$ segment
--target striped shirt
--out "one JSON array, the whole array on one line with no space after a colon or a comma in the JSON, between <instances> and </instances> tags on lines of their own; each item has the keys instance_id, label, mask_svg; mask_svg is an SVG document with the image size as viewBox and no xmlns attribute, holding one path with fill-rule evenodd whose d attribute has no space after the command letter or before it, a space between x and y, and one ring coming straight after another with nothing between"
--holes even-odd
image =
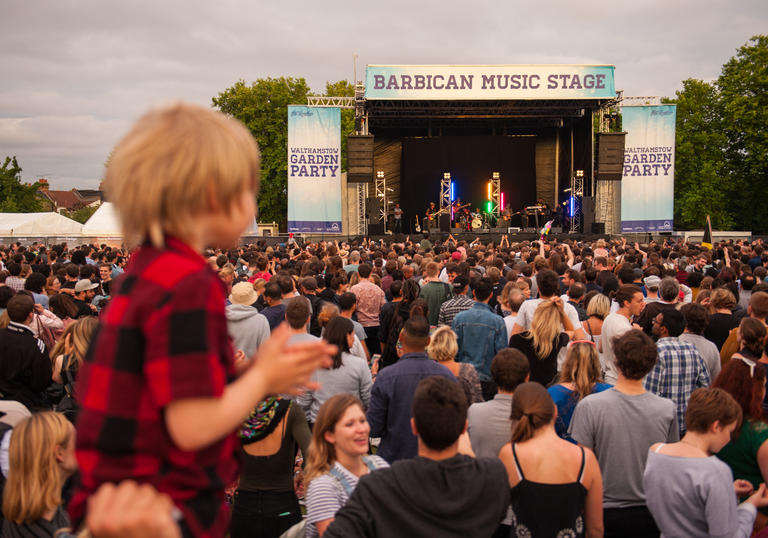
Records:
<instances>
[{"instance_id":1,"label":"striped shirt","mask_svg":"<svg viewBox=\"0 0 768 538\"><path fill-rule=\"evenodd\" d=\"M710 378L708 370L700 354L695 346L676 337L665 337L659 339L657 343L658 359L653 369L646 378L644 383L645 389L661 397L669 399L675 403L680 438L685 434L685 414L689 397L696 388L708 387L710 383Z\"/></svg>"},{"instance_id":2,"label":"striped shirt","mask_svg":"<svg viewBox=\"0 0 768 538\"><path fill-rule=\"evenodd\" d=\"M474 300L464 295L459 295L446 301L441 305L438 320L438 325L446 325L451 326L456 315L461 312L468 310L474 305Z\"/></svg>"},{"instance_id":3,"label":"striped shirt","mask_svg":"<svg viewBox=\"0 0 768 538\"><path fill-rule=\"evenodd\" d=\"M307 510L306 521L306 538L313 538L319 536L315 523L335 518L336 513L345 505L358 482L358 477L349 471L337 461L333 465L333 469L341 474L351 489L348 492L338 479L329 473L316 477L309 483L306 493L306 506ZM370 463L376 468L390 467L388 463L380 457L374 455L365 457L374 460Z\"/></svg>"}]
</instances>

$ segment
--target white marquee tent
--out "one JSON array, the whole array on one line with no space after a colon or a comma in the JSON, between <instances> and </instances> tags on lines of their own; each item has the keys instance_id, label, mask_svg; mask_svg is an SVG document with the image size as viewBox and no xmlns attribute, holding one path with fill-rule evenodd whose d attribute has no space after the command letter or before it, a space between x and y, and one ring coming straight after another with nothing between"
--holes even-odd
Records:
<instances>
[{"instance_id":1,"label":"white marquee tent","mask_svg":"<svg viewBox=\"0 0 768 538\"><path fill-rule=\"evenodd\" d=\"M113 204L104 201L83 226L82 231L82 236L115 237L121 237L122 233L115 213Z\"/></svg>"},{"instance_id":2,"label":"white marquee tent","mask_svg":"<svg viewBox=\"0 0 768 538\"><path fill-rule=\"evenodd\" d=\"M7 237L23 237L32 236L36 237L53 236L77 236L81 234L83 225L56 212L41 212L37 213L0 213L0 236Z\"/></svg>"},{"instance_id":3,"label":"white marquee tent","mask_svg":"<svg viewBox=\"0 0 768 538\"><path fill-rule=\"evenodd\" d=\"M100 206L83 226L82 231L82 235L86 237L101 237L105 238L114 237L121 237L122 234L113 204L109 202L104 202ZM258 226L255 221L242 233L245 235L258 235Z\"/></svg>"}]
</instances>

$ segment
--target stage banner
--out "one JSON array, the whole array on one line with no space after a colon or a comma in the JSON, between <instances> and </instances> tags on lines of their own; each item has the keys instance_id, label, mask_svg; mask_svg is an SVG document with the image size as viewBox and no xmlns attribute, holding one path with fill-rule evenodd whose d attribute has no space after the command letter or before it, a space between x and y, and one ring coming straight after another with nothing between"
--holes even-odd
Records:
<instances>
[{"instance_id":1,"label":"stage banner","mask_svg":"<svg viewBox=\"0 0 768 538\"><path fill-rule=\"evenodd\" d=\"M288 231L306 233L341 233L342 228L340 108L296 106L290 105L288 109L288 173L287 177L288 197Z\"/></svg>"},{"instance_id":2,"label":"stage banner","mask_svg":"<svg viewBox=\"0 0 768 538\"><path fill-rule=\"evenodd\" d=\"M366 100L473 100L496 99L584 99L615 98L614 65L406 65L368 65L366 69Z\"/></svg>"},{"instance_id":3,"label":"stage banner","mask_svg":"<svg viewBox=\"0 0 768 538\"><path fill-rule=\"evenodd\" d=\"M623 233L638 232L673 231L674 172L675 150L676 105L655 105L653 106L626 106L621 108L623 130L627 132L625 148L621 193L621 229Z\"/></svg>"}]
</instances>

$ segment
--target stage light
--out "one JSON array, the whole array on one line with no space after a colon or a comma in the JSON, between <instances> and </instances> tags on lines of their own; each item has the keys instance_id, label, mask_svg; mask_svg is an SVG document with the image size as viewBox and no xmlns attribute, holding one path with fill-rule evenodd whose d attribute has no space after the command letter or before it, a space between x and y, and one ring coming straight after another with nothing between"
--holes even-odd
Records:
<instances>
[{"instance_id":1,"label":"stage light","mask_svg":"<svg viewBox=\"0 0 768 538\"><path fill-rule=\"evenodd\" d=\"M575 199L574 195L569 197L568 215L572 218L575 214Z\"/></svg>"},{"instance_id":2,"label":"stage light","mask_svg":"<svg viewBox=\"0 0 768 538\"><path fill-rule=\"evenodd\" d=\"M452 203L455 199L455 182L451 181L450 186L450 195L451 201Z\"/></svg>"},{"instance_id":3,"label":"stage light","mask_svg":"<svg viewBox=\"0 0 768 538\"><path fill-rule=\"evenodd\" d=\"M492 173L492 177L494 180L498 180L500 177L500 176L499 172L494 172Z\"/></svg>"},{"instance_id":4,"label":"stage light","mask_svg":"<svg viewBox=\"0 0 768 538\"><path fill-rule=\"evenodd\" d=\"M380 179L384 178L384 172L382 171L377 171L377 178Z\"/></svg>"},{"instance_id":5,"label":"stage light","mask_svg":"<svg viewBox=\"0 0 768 538\"><path fill-rule=\"evenodd\" d=\"M500 195L500 201L502 211L506 206L505 205L505 197L503 192L501 192Z\"/></svg>"},{"instance_id":6,"label":"stage light","mask_svg":"<svg viewBox=\"0 0 768 538\"><path fill-rule=\"evenodd\" d=\"M449 172L445 172L443 175L443 178L447 180L449 180L451 178L451 174Z\"/></svg>"},{"instance_id":7,"label":"stage light","mask_svg":"<svg viewBox=\"0 0 768 538\"><path fill-rule=\"evenodd\" d=\"M492 193L491 195L492 189L492 182L489 181L487 184L487 199L490 200L492 199Z\"/></svg>"},{"instance_id":8,"label":"stage light","mask_svg":"<svg viewBox=\"0 0 768 538\"><path fill-rule=\"evenodd\" d=\"M584 171L582 170L576 170L576 177L583 177L584 175Z\"/></svg>"},{"instance_id":9,"label":"stage light","mask_svg":"<svg viewBox=\"0 0 768 538\"><path fill-rule=\"evenodd\" d=\"M486 205L486 211L487 213L491 213L492 211L492 202L489 200Z\"/></svg>"}]
</instances>

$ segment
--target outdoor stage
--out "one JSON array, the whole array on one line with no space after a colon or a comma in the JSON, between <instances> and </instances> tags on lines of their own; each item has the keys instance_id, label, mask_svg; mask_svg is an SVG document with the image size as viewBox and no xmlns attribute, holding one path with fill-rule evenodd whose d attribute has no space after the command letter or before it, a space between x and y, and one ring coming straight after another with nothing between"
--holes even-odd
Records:
<instances>
[{"instance_id":1,"label":"outdoor stage","mask_svg":"<svg viewBox=\"0 0 768 538\"><path fill-rule=\"evenodd\" d=\"M397 202L404 213L402 232L415 233L426 225L421 221L430 202L447 213L451 204L459 200L483 220L483 227L497 232L510 226L527 227L518 214L527 207L547 205L570 231L570 222L563 221L577 213L578 221L573 231L591 233L595 217L595 140L593 114L617 103L613 83L613 66L538 65L516 66L367 66L365 87L355 97L356 135L348 138L349 186L361 181L368 185L365 212L367 233L376 234L392 229L392 211ZM505 210L516 214L511 221L499 221ZM447 232L451 224L445 221L431 225ZM349 222L348 233L364 231L354 222Z\"/></svg>"}]
</instances>

